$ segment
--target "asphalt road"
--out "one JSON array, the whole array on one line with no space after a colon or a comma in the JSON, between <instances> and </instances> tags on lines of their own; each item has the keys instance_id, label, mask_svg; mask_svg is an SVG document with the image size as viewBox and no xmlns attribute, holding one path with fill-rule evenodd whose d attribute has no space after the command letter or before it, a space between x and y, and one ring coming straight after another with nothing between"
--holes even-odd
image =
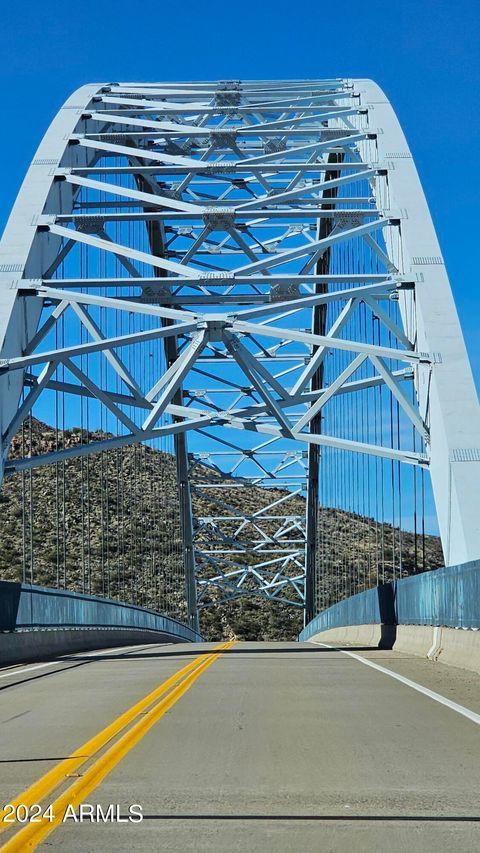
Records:
<instances>
[{"instance_id":1,"label":"asphalt road","mask_svg":"<svg viewBox=\"0 0 480 853\"><path fill-rule=\"evenodd\" d=\"M282 853L344 851L422 851L480 851L480 752L479 741L480 687L477 675L397 653L377 650L355 650L356 654L425 687L473 712L471 718L345 653L308 644L280 643L240 643L214 656L212 644L151 646L74 655L52 662L0 670L0 805L26 803L38 802L53 803L53 817L18 823L0 835L0 850L50 849L70 853L141 851ZM141 806L143 821L128 821L129 806ZM103 823L97 804L107 816L110 803L114 819ZM62 819L70 802L78 819ZM115 732L106 728L123 714ZM149 693L151 698L129 713Z\"/></svg>"}]
</instances>

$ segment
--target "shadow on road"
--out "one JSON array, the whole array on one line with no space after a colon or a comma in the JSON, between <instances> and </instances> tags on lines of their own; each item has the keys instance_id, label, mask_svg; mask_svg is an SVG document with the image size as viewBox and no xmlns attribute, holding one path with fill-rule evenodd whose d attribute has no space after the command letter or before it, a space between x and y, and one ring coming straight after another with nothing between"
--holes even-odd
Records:
<instances>
[{"instance_id":1,"label":"shadow on road","mask_svg":"<svg viewBox=\"0 0 480 853\"><path fill-rule=\"evenodd\" d=\"M253 814L247 815L203 814L143 815L143 820L220 821L283 821L350 822L426 822L480 822L480 816L432 815L369 815L347 814L342 813L331 815L303 815Z\"/></svg>"},{"instance_id":2,"label":"shadow on road","mask_svg":"<svg viewBox=\"0 0 480 853\"><path fill-rule=\"evenodd\" d=\"M228 655L271 655L294 654L327 654L339 651L376 651L378 646L337 646L330 648L315 646L308 648L302 647L297 644L296 646L276 648L271 647L265 648L246 648L236 647L221 651L222 657ZM93 659L96 662L125 659L126 660L175 657L197 657L210 655L215 649L191 649L193 650L144 651L140 653L130 652L128 656L121 653L111 654L103 654ZM80 653L70 658L77 661L86 660ZM92 657L87 659L91 661Z\"/></svg>"}]
</instances>

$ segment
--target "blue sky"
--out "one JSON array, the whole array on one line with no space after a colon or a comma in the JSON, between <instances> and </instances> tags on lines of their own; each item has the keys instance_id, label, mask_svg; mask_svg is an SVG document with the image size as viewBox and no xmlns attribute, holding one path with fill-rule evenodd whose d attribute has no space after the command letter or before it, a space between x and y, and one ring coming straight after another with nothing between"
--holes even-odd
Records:
<instances>
[{"instance_id":1,"label":"blue sky","mask_svg":"<svg viewBox=\"0 0 480 853\"><path fill-rule=\"evenodd\" d=\"M230 5L226 2L136 3L85 0L62 4L56 0L1 4L0 76L5 128L0 137L3 189L0 199L0 229L4 224L24 173L46 126L69 93L81 84L92 81L245 78L373 77L385 89L399 116L417 164L445 256L476 379L480 385L480 339L476 328L479 308L477 261L478 246L476 204L479 188L477 155L480 11L474 0L402 0L397 4L369 0L364 4L347 0L336 5L307 0L301 3L244 0Z\"/></svg>"},{"instance_id":2,"label":"blue sky","mask_svg":"<svg viewBox=\"0 0 480 853\"><path fill-rule=\"evenodd\" d=\"M134 4L119 0L114 4L91 0L61 5L58 0L26 0L22 3L3 4L0 13L0 78L4 115L4 130L0 137L3 191L0 197L0 230L5 222L26 168L50 120L70 93L85 82L251 78L372 77L383 87L399 116L417 164L447 264L476 380L480 386L480 337L477 330L479 304L476 263L478 248L476 202L479 190L476 141L479 128L477 97L479 79L478 36L480 32L479 5L471 0L403 0L395 6L374 0L364 4L345 0L341 4L271 2L198 2Z\"/></svg>"}]
</instances>

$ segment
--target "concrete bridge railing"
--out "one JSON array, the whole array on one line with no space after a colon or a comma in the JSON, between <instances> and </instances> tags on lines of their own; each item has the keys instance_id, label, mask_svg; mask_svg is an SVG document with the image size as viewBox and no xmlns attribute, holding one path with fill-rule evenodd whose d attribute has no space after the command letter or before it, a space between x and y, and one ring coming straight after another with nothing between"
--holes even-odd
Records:
<instances>
[{"instance_id":1,"label":"concrete bridge railing","mask_svg":"<svg viewBox=\"0 0 480 853\"><path fill-rule=\"evenodd\" d=\"M450 566L416 575L370 589L337 603L316 616L299 635L299 639L330 643L349 643L371 645L405 651L480 672L480 559L458 565Z\"/></svg>"},{"instance_id":2,"label":"concrete bridge railing","mask_svg":"<svg viewBox=\"0 0 480 853\"><path fill-rule=\"evenodd\" d=\"M168 616L130 604L85 594L5 581L0 581L0 633L0 665L45 658L54 654L63 654L75 651L151 642L195 642L203 640L201 635L182 623Z\"/></svg>"}]
</instances>

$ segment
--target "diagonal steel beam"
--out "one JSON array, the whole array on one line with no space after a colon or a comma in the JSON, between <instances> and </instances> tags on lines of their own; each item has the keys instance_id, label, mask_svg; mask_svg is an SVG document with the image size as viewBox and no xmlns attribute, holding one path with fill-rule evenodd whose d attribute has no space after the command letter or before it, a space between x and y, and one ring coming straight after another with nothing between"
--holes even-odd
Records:
<instances>
[{"instance_id":1,"label":"diagonal steel beam","mask_svg":"<svg viewBox=\"0 0 480 853\"><path fill-rule=\"evenodd\" d=\"M201 353L208 341L206 329L193 336L191 343L184 349L172 366L175 370L170 380L159 398L154 405L151 411L147 416L142 426L143 431L147 431L153 428L183 382L185 377Z\"/></svg>"}]
</instances>

